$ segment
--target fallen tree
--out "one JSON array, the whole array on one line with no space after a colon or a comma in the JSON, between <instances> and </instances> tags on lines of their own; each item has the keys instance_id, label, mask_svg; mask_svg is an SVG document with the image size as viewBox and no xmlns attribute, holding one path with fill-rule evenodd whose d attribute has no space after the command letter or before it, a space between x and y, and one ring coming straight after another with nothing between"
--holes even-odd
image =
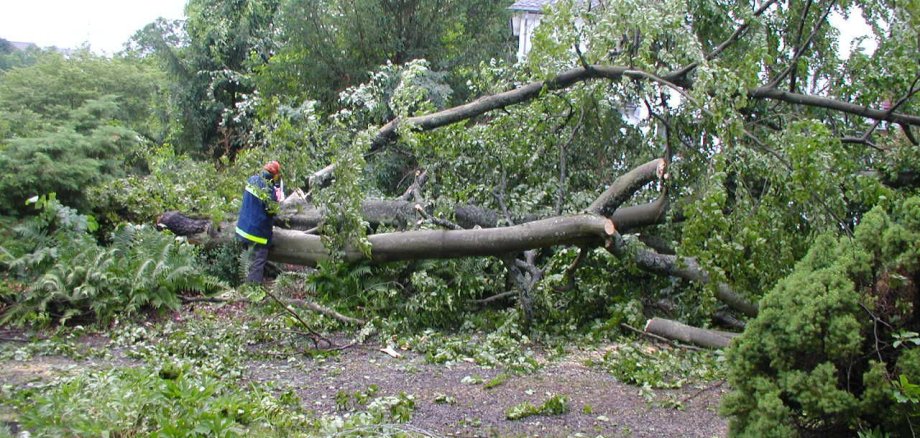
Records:
<instances>
[{"instance_id":1,"label":"fallen tree","mask_svg":"<svg viewBox=\"0 0 920 438\"><path fill-rule=\"evenodd\" d=\"M674 276L701 283L709 283L709 277L695 260L662 254L643 248L630 249L620 234L620 226L633 227L658 223L662 220L667 206L666 195L651 203L620 209L620 205L646 184L666 177L666 165L663 159L655 159L621 176L587 208L585 214L558 216L528 221L516 225L499 227L493 211L469 206L462 206L454 211L471 229L455 224L448 230L417 230L372 234L366 237L372 248L368 257L355 247L346 248L342 257L347 262L368 261L374 263L414 260L493 256L508 260L506 265L519 287L529 294L542 274L529 251L558 246L603 247L618 257L630 259L647 272ZM318 227L322 221L321 210L298 202L288 206L280 222L302 229L275 228L269 259L278 262L311 266L333 257L321 236L303 231ZM233 222L216 225L206 220L189 218L177 212L169 212L158 218L157 226L199 242L233 240ZM389 224L415 224L406 201L383 201L371 200L364 203L368 221ZM726 284L719 284L717 297L731 307L749 316L756 315L756 306L741 297ZM430 218L419 205L412 211ZM524 253L522 260L516 255Z\"/></svg>"},{"instance_id":2,"label":"fallen tree","mask_svg":"<svg viewBox=\"0 0 920 438\"><path fill-rule=\"evenodd\" d=\"M679 141L690 151L699 152L708 138L714 151L699 153L695 160L707 161L706 153L718 154L724 142L731 151L742 149L756 151L792 173L794 167L777 147L784 139L760 140L784 128L758 114L757 102L771 102L771 110L780 107L805 109L826 118L833 129L823 141L838 147L849 142L874 146L870 138L881 122L898 125L911 143L916 143L910 129L920 125L920 117L904 111L904 104L919 91L916 79L893 106L881 109L847 101L832 93L810 94L796 86L796 64L823 25L826 13L814 24L811 37L798 39L790 65L760 86L751 81L723 90L701 79L699 73L740 42L777 1L764 2L722 42L693 62L661 69L603 64L607 57L590 62L579 52L578 66L483 97L458 106L415 116L391 117L357 145L363 153L378 153L410 132L430 131L463 122L476 124L502 110L593 82L648 84L643 102L664 133L664 159L649 161L620 176L579 214L561 215L559 206L566 180L565 144L560 144L559 189L554 213L510 211L504 204L501 211L464 203L453 204L446 217L436 217L424 201L420 190L431 175L417 170L415 182L397 199L365 199L360 204L360 216L375 230L381 224L401 231L369 234L370 254L346 246L342 255L345 261L381 262L467 257L496 257L501 259L520 292L518 299L525 308L529 294L543 277L537 250L556 246L603 247L618 258L632 262L643 271L708 285L722 303L750 317L757 314L757 305L741 297L729 283L732 276L708 272L698 259L660 252L638 244L623 236L664 221L670 203L665 163L671 159ZM278 218L271 260L310 265L333 257L317 232L331 213L327 209L313 205L308 196L303 201L290 203ZM193 224L173 215L164 215L160 223L176 232L208 239L231 237L233 224ZM743 102L726 108L741 114L731 130L708 127L697 131L686 126L723 123L724 113L717 114L703 101L709 96L721 106L727 101ZM841 229L854 219L836 217L818 192L808 191L777 204L786 209L792 202L809 202L832 218ZM740 181L755 211L771 181L757 174L758 181ZM663 182L660 196L653 202L623 207L639 190L656 180ZM337 164L331 164L309 175L307 189L318 192L333 180ZM739 179L730 171L723 188L730 193L728 204L735 204ZM876 123L855 141L847 132L860 127L859 119L870 119ZM669 89L682 97L682 110L673 110L664 96ZM810 216L807 211L789 215L795 220ZM432 225L446 230L417 229L420 224ZM570 144L581 125L571 129ZM813 132L806 130L802 138L814 138ZM688 132L681 136L679 118ZM644 241L653 242L655 236L642 235ZM562 127L574 118L571 110ZM782 83L787 79L791 82L787 91ZM722 137L732 130L736 138ZM577 259L567 276L578 267ZM667 245L655 245L672 253ZM731 205L722 209L732 215Z\"/></svg>"}]
</instances>

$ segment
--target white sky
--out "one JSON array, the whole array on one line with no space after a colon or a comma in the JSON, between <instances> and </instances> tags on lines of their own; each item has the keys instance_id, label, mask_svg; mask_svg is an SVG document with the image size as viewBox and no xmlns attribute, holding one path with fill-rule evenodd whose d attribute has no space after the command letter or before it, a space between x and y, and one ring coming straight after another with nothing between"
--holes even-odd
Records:
<instances>
[{"instance_id":1,"label":"white sky","mask_svg":"<svg viewBox=\"0 0 920 438\"><path fill-rule=\"evenodd\" d=\"M186 0L0 0L0 38L12 41L34 43L41 47L78 48L86 41L94 52L112 54L122 49L124 44L135 32L159 17L170 19L182 19Z\"/></svg>"}]
</instances>

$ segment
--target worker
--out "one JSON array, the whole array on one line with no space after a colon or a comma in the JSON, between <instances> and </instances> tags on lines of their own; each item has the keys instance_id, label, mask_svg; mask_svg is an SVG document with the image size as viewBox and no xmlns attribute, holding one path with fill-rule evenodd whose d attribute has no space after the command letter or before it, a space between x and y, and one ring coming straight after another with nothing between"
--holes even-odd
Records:
<instances>
[{"instance_id":1,"label":"worker","mask_svg":"<svg viewBox=\"0 0 920 438\"><path fill-rule=\"evenodd\" d=\"M247 181L244 191L236 228L237 237L248 248L250 261L246 283L261 283L264 275L264 268L267 261L269 249L271 242L274 216L279 212L280 202L283 198L283 188L281 184L281 167L278 161L272 161L265 164L261 173L250 177Z\"/></svg>"}]
</instances>

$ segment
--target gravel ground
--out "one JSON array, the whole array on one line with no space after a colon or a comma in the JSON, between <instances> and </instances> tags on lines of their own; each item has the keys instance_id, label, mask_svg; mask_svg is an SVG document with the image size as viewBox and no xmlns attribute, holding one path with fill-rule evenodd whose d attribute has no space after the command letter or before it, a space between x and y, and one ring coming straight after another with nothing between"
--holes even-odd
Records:
<instances>
[{"instance_id":1,"label":"gravel ground","mask_svg":"<svg viewBox=\"0 0 920 438\"><path fill-rule=\"evenodd\" d=\"M597 437L718 437L727 435L727 422L716 414L719 400L728 387L721 380L675 390L656 390L643 396L637 387L621 383L603 370L585 365L587 358L599 359L610 346L572 352L560 360L551 361L534 374L510 374L504 383L489 389L483 384L464 383L464 378L476 378L485 383L505 372L501 369L487 369L465 360L450 364L428 364L422 355L409 351L399 351L402 357L394 358L382 352L379 345L367 344L346 349L336 356L321 359L271 360L252 360L247 363L249 380L274 383L277 388L293 389L300 395L307 408L318 414L348 414L337 410L336 396L341 390L351 394L376 385L379 389L375 396L397 395L402 392L415 397L415 408L409 426L433 436L490 437L565 437L576 436ZM113 352L114 359L76 360L60 356L35 356L23 361L12 360L0 361L0 384L18 386L45 381L57 376L76 373L86 369L138 365L118 352ZM569 412L561 415L528 417L514 422L505 418L506 410L526 401L538 406L552 395L564 395L568 400ZM0 407L0 422L12 421L10 414ZM669 402L679 401L682 409L668 408ZM99 339L91 342L99 347Z\"/></svg>"},{"instance_id":2,"label":"gravel ground","mask_svg":"<svg viewBox=\"0 0 920 438\"><path fill-rule=\"evenodd\" d=\"M462 383L466 376L479 376L486 382L503 372L499 369L484 369L475 364L462 361L451 365L426 364L423 357L403 350L401 358L393 358L379 351L379 347L365 345L347 350L337 357L305 362L271 361L249 362L251 378L296 390L307 405L320 414L337 414L335 396L340 391L351 393L366 390L371 384L379 387L378 396L393 395L403 392L415 396L416 408L409 424L436 436L486 437L491 436L557 436L710 437L727 435L727 422L717 415L718 402L725 388L722 382L710 382L698 387L686 387L680 390L655 391L651 401L639 394L638 388L618 382L604 371L584 365L584 359L592 355L603 356L603 351L581 353L551 364L532 374L512 376L503 384L488 390L484 384ZM563 415L529 417L515 421L505 419L505 410L526 401L538 406L552 394L565 395L569 401L569 412ZM683 401L681 410L662 406L665 400ZM437 403L436 398L452 397L454 403Z\"/></svg>"}]
</instances>

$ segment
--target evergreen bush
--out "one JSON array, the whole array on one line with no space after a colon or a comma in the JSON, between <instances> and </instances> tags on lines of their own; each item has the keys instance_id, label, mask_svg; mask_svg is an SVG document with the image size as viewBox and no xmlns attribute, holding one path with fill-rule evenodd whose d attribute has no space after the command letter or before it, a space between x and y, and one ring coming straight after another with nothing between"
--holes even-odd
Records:
<instances>
[{"instance_id":1,"label":"evergreen bush","mask_svg":"<svg viewBox=\"0 0 920 438\"><path fill-rule=\"evenodd\" d=\"M734 390L723 400L722 413L730 417L731 434L737 436L827 436L879 430L908 437L920 411L920 401L912 384L920 381L920 351L917 347L920 322L918 284L920 273L920 197L914 197L889 209L877 206L863 217L852 238L819 237L791 274L780 281L762 300L759 315L733 344L728 353L729 381Z\"/></svg>"}]
</instances>

